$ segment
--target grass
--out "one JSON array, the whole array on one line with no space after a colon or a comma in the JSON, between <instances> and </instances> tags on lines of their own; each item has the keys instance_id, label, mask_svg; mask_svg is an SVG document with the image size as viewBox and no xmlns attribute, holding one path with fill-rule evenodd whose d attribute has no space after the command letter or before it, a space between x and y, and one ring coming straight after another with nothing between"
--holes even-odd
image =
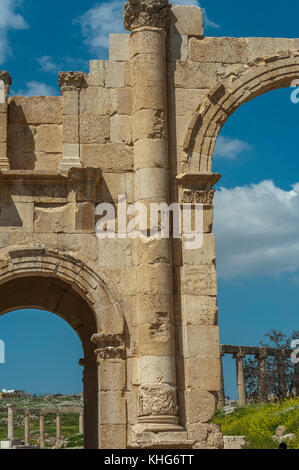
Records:
<instances>
[{"instance_id":1,"label":"grass","mask_svg":"<svg viewBox=\"0 0 299 470\"><path fill-rule=\"evenodd\" d=\"M232 435L236 436L241 435L246 437L246 444L248 449L276 449L278 445L272 438L278 426L286 426L286 434L293 433L296 439L288 442L288 447L292 449L299 449L299 398L293 398L277 403L251 404L244 407L238 406L233 413L227 415L221 410L217 410L213 422L221 425L223 435Z\"/></svg>"}]
</instances>

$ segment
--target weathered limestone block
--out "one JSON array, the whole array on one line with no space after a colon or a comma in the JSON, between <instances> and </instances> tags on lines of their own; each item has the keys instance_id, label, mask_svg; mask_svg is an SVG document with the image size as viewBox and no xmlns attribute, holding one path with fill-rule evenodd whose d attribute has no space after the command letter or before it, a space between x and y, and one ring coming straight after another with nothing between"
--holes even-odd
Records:
<instances>
[{"instance_id":1,"label":"weathered limestone block","mask_svg":"<svg viewBox=\"0 0 299 470\"><path fill-rule=\"evenodd\" d=\"M168 61L188 61L189 57L189 39L187 35L182 35L171 32L168 38L167 47L167 57Z\"/></svg>"},{"instance_id":2,"label":"weathered limestone block","mask_svg":"<svg viewBox=\"0 0 299 470\"><path fill-rule=\"evenodd\" d=\"M121 239L117 238L113 239L109 238L98 239L98 244L99 262L101 266L106 267L128 267L132 266L132 243L129 238Z\"/></svg>"},{"instance_id":3,"label":"weathered limestone block","mask_svg":"<svg viewBox=\"0 0 299 470\"><path fill-rule=\"evenodd\" d=\"M217 302L217 296L196 296L191 294L189 295L184 295L182 301L183 299L183 322L189 325L215 325L217 322L217 315L218 311Z\"/></svg>"},{"instance_id":4,"label":"weathered limestone block","mask_svg":"<svg viewBox=\"0 0 299 470\"><path fill-rule=\"evenodd\" d=\"M112 143L123 143L127 145L131 144L132 140L131 123L131 117L123 115L114 115L110 121L110 139Z\"/></svg>"},{"instance_id":5,"label":"weathered limestone block","mask_svg":"<svg viewBox=\"0 0 299 470\"><path fill-rule=\"evenodd\" d=\"M200 425L196 424L191 424L193 425L188 426L188 438L201 444L203 446L200 448L223 448L223 440L221 432L221 426L213 423L206 424L202 423ZM221 435L221 441L220 446L218 440Z\"/></svg>"},{"instance_id":6,"label":"weathered limestone block","mask_svg":"<svg viewBox=\"0 0 299 470\"><path fill-rule=\"evenodd\" d=\"M174 364L170 362L168 356L153 356L149 355L140 357L138 361L138 375L139 383L146 384L144 393L147 395L152 395L155 389L164 382L164 384L175 384L176 379L175 372L175 368ZM162 393L173 395L173 391L172 387L167 387L162 388ZM153 383L155 385L152 389Z\"/></svg>"},{"instance_id":7,"label":"weathered limestone block","mask_svg":"<svg viewBox=\"0 0 299 470\"><path fill-rule=\"evenodd\" d=\"M36 145L36 151L42 151L52 153L61 153L63 145L63 127L60 125L42 125L37 128Z\"/></svg>"},{"instance_id":8,"label":"weathered limestone block","mask_svg":"<svg viewBox=\"0 0 299 470\"><path fill-rule=\"evenodd\" d=\"M132 97L132 90L129 88L121 88L117 90L117 105L116 109L118 114L122 114L130 116L132 113L133 98Z\"/></svg>"},{"instance_id":9,"label":"weathered limestone block","mask_svg":"<svg viewBox=\"0 0 299 470\"><path fill-rule=\"evenodd\" d=\"M32 203L24 202L18 202L12 203L8 204L1 204L0 221L0 231L7 231L9 228L15 230L22 230L25 232L32 232L33 230L34 207Z\"/></svg>"},{"instance_id":10,"label":"weathered limestone block","mask_svg":"<svg viewBox=\"0 0 299 470\"><path fill-rule=\"evenodd\" d=\"M189 359L187 362L186 384L186 388L190 387L190 388L195 390L199 389L209 391L218 391L220 388L220 374L219 359L215 358L197 358L195 359Z\"/></svg>"},{"instance_id":11,"label":"weathered limestone block","mask_svg":"<svg viewBox=\"0 0 299 470\"><path fill-rule=\"evenodd\" d=\"M172 62L168 63L168 77L170 81L176 88L193 89L202 89L207 90L211 88L217 84L217 70L223 67L218 64L210 63L201 63L185 62L181 61L179 62Z\"/></svg>"},{"instance_id":12,"label":"weathered limestone block","mask_svg":"<svg viewBox=\"0 0 299 470\"><path fill-rule=\"evenodd\" d=\"M203 265L195 268L187 266L182 269L182 292L187 295L216 296L217 294L217 289L216 270L214 265Z\"/></svg>"},{"instance_id":13,"label":"weathered limestone block","mask_svg":"<svg viewBox=\"0 0 299 470\"><path fill-rule=\"evenodd\" d=\"M143 325L139 326L138 333L138 337L139 345L138 352L143 356L155 356L159 357L172 355L173 346L171 341L171 325L169 319L169 314L160 312L156 314L156 318L148 325Z\"/></svg>"},{"instance_id":14,"label":"weathered limestone block","mask_svg":"<svg viewBox=\"0 0 299 470\"><path fill-rule=\"evenodd\" d=\"M104 424L106 425L100 425L100 449L123 449L127 448L127 432L126 425Z\"/></svg>"},{"instance_id":15,"label":"weathered limestone block","mask_svg":"<svg viewBox=\"0 0 299 470\"><path fill-rule=\"evenodd\" d=\"M110 121L109 116L93 115L89 115L85 114L80 116L80 141L82 144L93 143L103 143L109 140L110 136Z\"/></svg>"},{"instance_id":16,"label":"weathered limestone block","mask_svg":"<svg viewBox=\"0 0 299 470\"><path fill-rule=\"evenodd\" d=\"M166 283L166 274L170 275L170 266L167 264L159 263L155 265L141 265L137 267L138 275L138 292L143 293L153 293L161 290L161 283ZM167 290L163 288L163 292L167 292Z\"/></svg>"},{"instance_id":17,"label":"weathered limestone block","mask_svg":"<svg viewBox=\"0 0 299 470\"><path fill-rule=\"evenodd\" d=\"M95 229L95 207L93 203L87 202L77 203L75 214L75 227L76 231L86 232L93 233Z\"/></svg>"},{"instance_id":18,"label":"weathered limestone block","mask_svg":"<svg viewBox=\"0 0 299 470\"><path fill-rule=\"evenodd\" d=\"M201 325L197 326L189 326L183 327L183 341L184 357L189 358L199 357L202 358L215 358L219 359L220 355L219 342L219 327L215 325ZM214 371L216 372L219 367Z\"/></svg>"},{"instance_id":19,"label":"weathered limestone block","mask_svg":"<svg viewBox=\"0 0 299 470\"><path fill-rule=\"evenodd\" d=\"M121 88L125 87L125 63L123 62L106 62L105 65L105 86L108 88Z\"/></svg>"},{"instance_id":20,"label":"weathered limestone block","mask_svg":"<svg viewBox=\"0 0 299 470\"><path fill-rule=\"evenodd\" d=\"M2 113L0 113L0 143L6 143L7 139L7 118L6 114Z\"/></svg>"},{"instance_id":21,"label":"weathered limestone block","mask_svg":"<svg viewBox=\"0 0 299 470\"><path fill-rule=\"evenodd\" d=\"M58 237L57 246L61 249L67 251L81 252L83 254L88 258L96 262L98 256L97 239L95 235L87 234L68 234L58 233Z\"/></svg>"},{"instance_id":22,"label":"weathered limestone block","mask_svg":"<svg viewBox=\"0 0 299 470\"><path fill-rule=\"evenodd\" d=\"M82 90L80 96L80 112L83 113L97 115L111 115L117 111L116 95L116 91L112 89L108 89L101 87L90 87Z\"/></svg>"},{"instance_id":23,"label":"weathered limestone block","mask_svg":"<svg viewBox=\"0 0 299 470\"><path fill-rule=\"evenodd\" d=\"M171 26L170 31L173 30L177 31L180 35L199 36L199 37L203 36L203 15L202 11L199 7L195 6L189 6L177 5L172 7L171 12Z\"/></svg>"},{"instance_id":24,"label":"weathered limestone block","mask_svg":"<svg viewBox=\"0 0 299 470\"><path fill-rule=\"evenodd\" d=\"M109 60L112 61L126 61L130 59L129 46L130 39L130 35L128 34L110 34L109 39Z\"/></svg>"},{"instance_id":25,"label":"weathered limestone block","mask_svg":"<svg viewBox=\"0 0 299 470\"><path fill-rule=\"evenodd\" d=\"M141 110L136 113L133 117L132 121L133 137L133 143L140 139L165 139L165 123L166 117L164 112L153 110L147 109L149 110Z\"/></svg>"},{"instance_id":26,"label":"weathered limestone block","mask_svg":"<svg viewBox=\"0 0 299 470\"><path fill-rule=\"evenodd\" d=\"M168 185L169 175L167 170L163 168L143 168L135 171L135 183L136 187L135 194L136 201L141 201L145 199L160 198L165 201L168 196ZM140 183L143 181L143 184Z\"/></svg>"},{"instance_id":27,"label":"weathered limestone block","mask_svg":"<svg viewBox=\"0 0 299 470\"><path fill-rule=\"evenodd\" d=\"M216 261L215 245L215 241L214 234L203 234L202 245L201 247L195 250L191 249L186 249L184 241L186 239L183 237L182 249L183 257L183 261L185 265L205 265L212 264Z\"/></svg>"},{"instance_id":28,"label":"weathered limestone block","mask_svg":"<svg viewBox=\"0 0 299 470\"><path fill-rule=\"evenodd\" d=\"M63 115L78 115L79 109L79 103L78 94L71 91L65 90L63 93Z\"/></svg>"},{"instance_id":29,"label":"weathered limestone block","mask_svg":"<svg viewBox=\"0 0 299 470\"><path fill-rule=\"evenodd\" d=\"M274 38L259 38L254 37L250 38L246 38L247 50L247 55L248 63L259 57L269 56L281 51L289 51L296 48L296 44L295 39Z\"/></svg>"},{"instance_id":30,"label":"weathered limestone block","mask_svg":"<svg viewBox=\"0 0 299 470\"><path fill-rule=\"evenodd\" d=\"M34 152L35 148L35 139L37 131L35 127L22 125L16 125L13 123L8 123L8 139L7 143L8 147L8 154L15 152Z\"/></svg>"},{"instance_id":31,"label":"weathered limestone block","mask_svg":"<svg viewBox=\"0 0 299 470\"><path fill-rule=\"evenodd\" d=\"M83 167L90 167L101 168L103 172L128 172L134 170L134 156L133 147L128 146L121 144L116 144L109 143L105 144L85 144L81 145L81 154L83 165Z\"/></svg>"},{"instance_id":32,"label":"weathered limestone block","mask_svg":"<svg viewBox=\"0 0 299 470\"><path fill-rule=\"evenodd\" d=\"M69 204L64 206L56 207L47 207L49 208L37 207L35 209L35 232L42 233L50 233L52 232L57 233L62 232L69 233L74 231L75 227L75 213L73 204Z\"/></svg>"},{"instance_id":33,"label":"weathered limestone block","mask_svg":"<svg viewBox=\"0 0 299 470\"><path fill-rule=\"evenodd\" d=\"M120 424L126 424L126 409L125 400L123 392L119 391L108 391L106 392L100 392L100 408L101 424L115 425Z\"/></svg>"},{"instance_id":34,"label":"weathered limestone block","mask_svg":"<svg viewBox=\"0 0 299 470\"><path fill-rule=\"evenodd\" d=\"M79 143L79 136L78 115L64 115L63 118L63 139L64 143Z\"/></svg>"},{"instance_id":35,"label":"weathered limestone block","mask_svg":"<svg viewBox=\"0 0 299 470\"><path fill-rule=\"evenodd\" d=\"M118 391L125 390L126 385L125 362L122 360L108 360L110 361L105 361L101 364L99 369L100 373L100 377L101 391Z\"/></svg>"},{"instance_id":36,"label":"weathered limestone block","mask_svg":"<svg viewBox=\"0 0 299 470\"><path fill-rule=\"evenodd\" d=\"M197 89L195 90L191 89L179 88L175 90L175 111L177 116L181 116L192 115L206 96L209 89Z\"/></svg>"},{"instance_id":37,"label":"weathered limestone block","mask_svg":"<svg viewBox=\"0 0 299 470\"><path fill-rule=\"evenodd\" d=\"M197 390L195 391L192 390L185 393L186 399L186 413L189 424L198 423L206 423L212 419L214 415L216 408L216 399L214 394L204 391Z\"/></svg>"},{"instance_id":38,"label":"weathered limestone block","mask_svg":"<svg viewBox=\"0 0 299 470\"><path fill-rule=\"evenodd\" d=\"M231 63L229 64L240 63L247 63L247 55L246 40L242 38L215 37L213 38L207 38L203 39L191 38L189 42L190 52L190 60L194 62Z\"/></svg>"},{"instance_id":39,"label":"weathered limestone block","mask_svg":"<svg viewBox=\"0 0 299 470\"><path fill-rule=\"evenodd\" d=\"M135 154L134 167L136 171L142 168L151 167L163 168L168 169L168 162L164 155L168 153L168 145L166 141L162 139L149 141L145 139L139 139L135 144Z\"/></svg>"},{"instance_id":40,"label":"weathered limestone block","mask_svg":"<svg viewBox=\"0 0 299 470\"><path fill-rule=\"evenodd\" d=\"M223 436L224 444L224 449L246 449L246 443L245 436Z\"/></svg>"},{"instance_id":41,"label":"weathered limestone block","mask_svg":"<svg viewBox=\"0 0 299 470\"><path fill-rule=\"evenodd\" d=\"M134 202L134 174L130 172L126 173L103 173L103 177L104 183L103 187L102 200L111 202L113 201L118 202L118 195L126 195L127 199L127 203L130 204Z\"/></svg>"},{"instance_id":42,"label":"weathered limestone block","mask_svg":"<svg viewBox=\"0 0 299 470\"><path fill-rule=\"evenodd\" d=\"M62 124L62 99L60 96L40 97L28 97L14 96L9 98L8 105L9 121L21 124L31 125L52 124Z\"/></svg>"},{"instance_id":43,"label":"weathered limestone block","mask_svg":"<svg viewBox=\"0 0 299 470\"><path fill-rule=\"evenodd\" d=\"M89 86L97 86L104 87L105 85L105 61L101 60L92 60L89 62L90 70L88 78L88 82Z\"/></svg>"}]
</instances>

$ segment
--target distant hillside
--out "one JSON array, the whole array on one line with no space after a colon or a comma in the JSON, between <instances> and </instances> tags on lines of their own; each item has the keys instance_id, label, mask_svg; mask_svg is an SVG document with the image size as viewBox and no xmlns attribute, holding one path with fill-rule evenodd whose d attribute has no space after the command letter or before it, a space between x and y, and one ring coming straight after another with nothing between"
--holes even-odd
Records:
<instances>
[{"instance_id":1,"label":"distant hillside","mask_svg":"<svg viewBox=\"0 0 299 470\"><path fill-rule=\"evenodd\" d=\"M279 445L271 438L275 433L278 426L286 426L286 433L291 433L295 434L295 440L288 442L288 447L294 449L299 449L299 398L294 398L278 403L268 403L256 405L248 405L244 407L237 406L235 410L231 413L226 415L223 410L218 410L213 420L214 423L221 424L223 435L244 435L246 438L247 448L256 449L275 449Z\"/></svg>"}]
</instances>

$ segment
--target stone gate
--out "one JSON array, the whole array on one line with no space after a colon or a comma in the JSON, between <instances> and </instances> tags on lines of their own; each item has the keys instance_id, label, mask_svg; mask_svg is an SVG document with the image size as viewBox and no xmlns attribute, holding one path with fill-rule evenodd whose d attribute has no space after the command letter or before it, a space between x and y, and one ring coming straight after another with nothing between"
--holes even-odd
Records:
<instances>
[{"instance_id":1,"label":"stone gate","mask_svg":"<svg viewBox=\"0 0 299 470\"><path fill-rule=\"evenodd\" d=\"M290 86L293 80L299 78L299 39L204 37L201 8L180 6L171 7L167 0L131 0L124 8L124 23L130 34L111 34L109 61L91 60L89 73L77 72L59 73L60 97L8 97L11 78L7 72L0 72L0 186L0 297L2 314L18 308L33 307L49 310L65 319L81 338L84 354L80 363L83 367L85 448L222 448L223 441L219 426L209 423L216 409L221 380L219 337L217 322L217 289L213 224L213 188L221 176L212 173L212 156L218 133L229 116L242 104L270 90ZM136 202L152 203L204 204L204 231L202 248L195 250L186 250L182 239L162 239L98 238L95 232L97 203L108 202L118 209L118 195L126 195L128 206Z\"/></svg>"}]
</instances>

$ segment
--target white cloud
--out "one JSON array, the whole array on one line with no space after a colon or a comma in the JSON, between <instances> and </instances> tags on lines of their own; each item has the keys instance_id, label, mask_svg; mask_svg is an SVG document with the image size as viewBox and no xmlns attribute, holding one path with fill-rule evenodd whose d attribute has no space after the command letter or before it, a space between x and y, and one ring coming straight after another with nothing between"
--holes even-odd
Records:
<instances>
[{"instance_id":1,"label":"white cloud","mask_svg":"<svg viewBox=\"0 0 299 470\"><path fill-rule=\"evenodd\" d=\"M237 156L243 152L251 149L251 146L246 142L239 139L222 136L219 136L216 142L214 156L217 158L224 158L230 160L234 160Z\"/></svg>"},{"instance_id":2,"label":"white cloud","mask_svg":"<svg viewBox=\"0 0 299 470\"><path fill-rule=\"evenodd\" d=\"M55 73L57 72L59 68L58 66L50 56L44 56L42 57L37 59L38 63L40 64L41 70L46 72Z\"/></svg>"},{"instance_id":3,"label":"white cloud","mask_svg":"<svg viewBox=\"0 0 299 470\"><path fill-rule=\"evenodd\" d=\"M119 33L124 32L123 21L123 8L124 2L121 0L116 0L95 5L94 7L88 10L81 16L74 21L80 23L83 38L85 42L91 50L99 54L100 54L102 49L107 49L109 46L109 33Z\"/></svg>"},{"instance_id":4,"label":"white cloud","mask_svg":"<svg viewBox=\"0 0 299 470\"><path fill-rule=\"evenodd\" d=\"M10 44L8 38L8 32L11 30L18 30L27 29L28 25L25 20L20 14L16 13L16 9L17 9L21 2L17 0L1 0L0 3L0 64L2 64L7 58L10 53L11 55L11 49Z\"/></svg>"},{"instance_id":5,"label":"white cloud","mask_svg":"<svg viewBox=\"0 0 299 470\"><path fill-rule=\"evenodd\" d=\"M12 91L12 95L23 96L29 97L32 96L54 96L58 95L58 90L54 87L48 85L44 83L36 81L31 81L26 84L26 88L18 91L19 92L13 93Z\"/></svg>"},{"instance_id":6,"label":"white cloud","mask_svg":"<svg viewBox=\"0 0 299 470\"><path fill-rule=\"evenodd\" d=\"M226 279L243 276L247 277L263 274L276 277L283 273L295 273L299 268L299 183L294 184L289 191L285 191L278 187L271 181L263 181L258 184L228 189L222 188L215 193L215 224L214 229L216 238L217 269L219 277Z\"/></svg>"},{"instance_id":7,"label":"white cloud","mask_svg":"<svg viewBox=\"0 0 299 470\"><path fill-rule=\"evenodd\" d=\"M125 31L123 25L123 8L124 4L123 0L112 0L114 1L97 4L74 21L76 23L80 24L82 35L85 42L92 51L98 55L100 55L103 49L107 49L109 46L109 33L124 33ZM196 0L173 0L170 2L174 5L179 5L200 6L200 3ZM219 26L208 18L207 13L205 8L202 8L204 17L205 26L209 28L218 28Z\"/></svg>"}]
</instances>

